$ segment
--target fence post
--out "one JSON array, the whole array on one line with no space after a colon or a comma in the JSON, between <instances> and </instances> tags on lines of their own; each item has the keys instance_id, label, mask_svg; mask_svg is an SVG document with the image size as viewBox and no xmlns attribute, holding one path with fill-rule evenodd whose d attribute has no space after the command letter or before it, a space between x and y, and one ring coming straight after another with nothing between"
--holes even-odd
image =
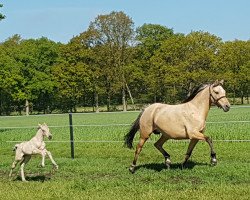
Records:
<instances>
[{"instance_id":1,"label":"fence post","mask_svg":"<svg viewBox=\"0 0 250 200\"><path fill-rule=\"evenodd\" d=\"M70 132L70 138L71 152L71 158L74 159L74 139L73 126L72 113L69 113L69 118Z\"/></svg>"}]
</instances>

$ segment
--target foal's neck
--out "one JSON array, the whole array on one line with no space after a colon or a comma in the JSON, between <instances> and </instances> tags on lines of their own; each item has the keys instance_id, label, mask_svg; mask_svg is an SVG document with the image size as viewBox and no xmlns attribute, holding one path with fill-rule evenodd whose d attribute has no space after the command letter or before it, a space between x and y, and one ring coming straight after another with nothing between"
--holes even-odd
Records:
<instances>
[{"instance_id":1,"label":"foal's neck","mask_svg":"<svg viewBox=\"0 0 250 200\"><path fill-rule=\"evenodd\" d=\"M40 129L39 129L36 134L35 137L37 140L42 141L43 141L44 137L43 135L43 131Z\"/></svg>"},{"instance_id":2,"label":"foal's neck","mask_svg":"<svg viewBox=\"0 0 250 200\"><path fill-rule=\"evenodd\" d=\"M204 116L204 120L206 120L208 113L209 110L211 105L210 100L209 86L207 87L196 95L196 96L193 100L189 101L198 108L199 112L200 113L203 118Z\"/></svg>"}]
</instances>

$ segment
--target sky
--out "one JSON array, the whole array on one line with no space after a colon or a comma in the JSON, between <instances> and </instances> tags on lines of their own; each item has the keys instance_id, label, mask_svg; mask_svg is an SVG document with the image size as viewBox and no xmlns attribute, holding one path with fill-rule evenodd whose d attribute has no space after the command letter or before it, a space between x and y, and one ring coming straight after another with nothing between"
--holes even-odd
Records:
<instances>
[{"instance_id":1,"label":"sky","mask_svg":"<svg viewBox=\"0 0 250 200\"><path fill-rule=\"evenodd\" d=\"M221 38L225 41L231 41L236 39L241 40L250 40L250 0L0 0L0 4L4 6L0 8L0 12L6 16L6 19L0 21L0 43L4 41L15 34L19 34L24 39L34 39L46 37L56 42L67 43L73 37L87 30L90 22L95 20L98 15L109 14L113 11L122 11L133 20L135 28L147 23L155 24L159 24L173 29L175 33L182 33L187 34L193 31L204 31L215 35Z\"/></svg>"}]
</instances>

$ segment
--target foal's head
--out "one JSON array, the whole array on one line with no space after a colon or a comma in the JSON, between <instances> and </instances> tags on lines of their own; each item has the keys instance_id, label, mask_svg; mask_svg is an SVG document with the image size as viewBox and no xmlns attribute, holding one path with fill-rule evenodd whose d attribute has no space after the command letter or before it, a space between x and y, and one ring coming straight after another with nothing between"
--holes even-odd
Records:
<instances>
[{"instance_id":1,"label":"foal's head","mask_svg":"<svg viewBox=\"0 0 250 200\"><path fill-rule=\"evenodd\" d=\"M226 97L226 93L222 86L224 82L223 80L219 81L218 80L211 84L211 85L209 89L210 91L210 95L212 103L223 109L225 112L229 111L230 107L230 104L227 98Z\"/></svg>"},{"instance_id":2,"label":"foal's head","mask_svg":"<svg viewBox=\"0 0 250 200\"><path fill-rule=\"evenodd\" d=\"M42 124L38 124L38 130L39 128L42 132L43 136L46 136L49 140L52 139L52 134L51 134L49 129L47 125L47 124L44 123L41 125Z\"/></svg>"}]
</instances>

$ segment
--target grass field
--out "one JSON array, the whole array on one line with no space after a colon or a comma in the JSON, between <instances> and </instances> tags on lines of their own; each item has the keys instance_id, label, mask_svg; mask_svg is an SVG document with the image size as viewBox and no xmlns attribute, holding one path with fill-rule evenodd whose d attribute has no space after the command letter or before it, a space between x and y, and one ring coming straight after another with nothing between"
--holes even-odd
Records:
<instances>
[{"instance_id":1,"label":"grass field","mask_svg":"<svg viewBox=\"0 0 250 200\"><path fill-rule=\"evenodd\" d=\"M177 142L169 141L164 146L171 155L172 165L170 170L165 169L162 156L153 146L153 142L160 136L154 135L144 148L139 157L137 171L133 175L129 173L128 168L133 158L134 150L130 150L123 147L123 138L129 127L125 125L121 126L111 126L111 124L131 124L137 116L138 112L105 113L91 114L73 114L75 146L75 159L70 159L70 147L69 138L68 115L54 115L11 117L0 117L0 199L110 199L239 199L250 199L250 142L224 142L220 140L250 140L250 107L238 107L231 109L227 114L216 108L212 108L209 114L206 134L215 139L214 145L217 153L218 165L214 167L210 167L209 146L203 142L199 142L194 151L187 168L181 171L180 164L184 157L188 144L187 142ZM53 142L47 142L47 149L51 151L60 169L55 172L51 171L51 162L47 159L45 168L37 167L40 161L40 156L33 157L25 169L28 183L21 182L19 175L19 165L15 170L11 181L8 177L9 169L14 157L12 148L15 143L10 141L21 141L30 139L36 132L35 125L45 122L49 124L53 136Z\"/></svg>"}]
</instances>

